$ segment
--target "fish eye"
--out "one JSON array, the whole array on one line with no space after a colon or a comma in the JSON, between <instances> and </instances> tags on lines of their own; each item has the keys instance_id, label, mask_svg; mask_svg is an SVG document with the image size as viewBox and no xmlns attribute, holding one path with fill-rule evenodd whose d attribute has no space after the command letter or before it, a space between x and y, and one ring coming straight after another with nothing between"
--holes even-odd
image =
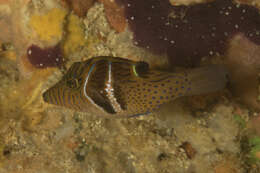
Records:
<instances>
[{"instance_id":1,"label":"fish eye","mask_svg":"<svg viewBox=\"0 0 260 173\"><path fill-rule=\"evenodd\" d=\"M145 62L141 62L143 61L139 62L135 65L134 64L134 68L133 69L136 76L145 77L145 73L146 75L149 69L149 64Z\"/></svg>"},{"instance_id":2,"label":"fish eye","mask_svg":"<svg viewBox=\"0 0 260 173\"><path fill-rule=\"evenodd\" d=\"M70 88L72 89L77 88L77 80L76 79L73 79L66 81L66 85Z\"/></svg>"},{"instance_id":3,"label":"fish eye","mask_svg":"<svg viewBox=\"0 0 260 173\"><path fill-rule=\"evenodd\" d=\"M70 79L66 81L66 85L70 88L72 89L76 89L79 88L82 83L82 78L76 79L78 78L72 78L74 79Z\"/></svg>"}]
</instances>

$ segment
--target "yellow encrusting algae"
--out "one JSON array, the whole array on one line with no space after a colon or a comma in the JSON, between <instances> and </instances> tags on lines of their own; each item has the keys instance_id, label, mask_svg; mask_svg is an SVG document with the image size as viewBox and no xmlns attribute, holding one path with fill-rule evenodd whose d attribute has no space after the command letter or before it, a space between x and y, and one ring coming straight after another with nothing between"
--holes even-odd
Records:
<instances>
[{"instance_id":1,"label":"yellow encrusting algae","mask_svg":"<svg viewBox=\"0 0 260 173\"><path fill-rule=\"evenodd\" d=\"M34 32L36 33L40 40L45 41L58 41L62 39L63 31L63 26L65 18L67 14L67 11L63 9L55 8L53 8L45 14L33 14L30 20L30 24Z\"/></svg>"},{"instance_id":2,"label":"yellow encrusting algae","mask_svg":"<svg viewBox=\"0 0 260 173\"><path fill-rule=\"evenodd\" d=\"M70 54L74 53L77 51L79 51L79 48L84 46L86 43L84 29L83 23L80 19L80 18L73 14L70 14L68 17L68 21L66 31L67 29L67 32L64 40L63 47L64 55L67 56Z\"/></svg>"}]
</instances>

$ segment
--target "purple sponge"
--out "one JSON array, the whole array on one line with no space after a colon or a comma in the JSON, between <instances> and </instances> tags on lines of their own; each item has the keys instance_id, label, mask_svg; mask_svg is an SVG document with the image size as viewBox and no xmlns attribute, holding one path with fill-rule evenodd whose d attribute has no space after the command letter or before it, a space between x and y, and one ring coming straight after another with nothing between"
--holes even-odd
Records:
<instances>
[{"instance_id":1,"label":"purple sponge","mask_svg":"<svg viewBox=\"0 0 260 173\"><path fill-rule=\"evenodd\" d=\"M59 46L60 45L57 45L53 47L41 48L35 45L31 45L27 50L27 55L29 60L32 65L38 68L54 67L61 66L64 62L64 60L62 52Z\"/></svg>"},{"instance_id":2,"label":"purple sponge","mask_svg":"<svg viewBox=\"0 0 260 173\"><path fill-rule=\"evenodd\" d=\"M135 44L144 48L148 49L157 54L167 54L171 63L178 65L195 65L200 62L201 57L225 54L227 47L227 41L235 34L240 32L257 44L260 44L260 19L259 10L252 6L236 3L230 0L216 0L212 2L192 5L188 6L172 6L168 0L115 0L119 3L125 5L125 13L131 29L133 31L134 35Z\"/></svg>"}]
</instances>

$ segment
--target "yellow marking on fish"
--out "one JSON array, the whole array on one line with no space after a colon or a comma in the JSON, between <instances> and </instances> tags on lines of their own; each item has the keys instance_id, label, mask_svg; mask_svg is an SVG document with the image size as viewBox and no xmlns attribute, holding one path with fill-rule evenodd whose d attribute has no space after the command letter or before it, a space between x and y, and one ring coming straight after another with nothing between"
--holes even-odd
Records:
<instances>
[{"instance_id":1,"label":"yellow marking on fish","mask_svg":"<svg viewBox=\"0 0 260 173\"><path fill-rule=\"evenodd\" d=\"M133 71L136 77L137 76L138 77L139 76L137 72L136 71L136 67L137 66L133 65Z\"/></svg>"}]
</instances>

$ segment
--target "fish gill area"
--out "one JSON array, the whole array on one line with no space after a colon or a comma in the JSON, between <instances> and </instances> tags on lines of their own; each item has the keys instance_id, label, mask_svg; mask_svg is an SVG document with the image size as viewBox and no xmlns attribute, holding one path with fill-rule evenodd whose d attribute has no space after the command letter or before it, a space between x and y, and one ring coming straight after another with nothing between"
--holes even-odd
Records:
<instances>
[{"instance_id":1,"label":"fish gill area","mask_svg":"<svg viewBox=\"0 0 260 173\"><path fill-rule=\"evenodd\" d=\"M150 38L145 37L140 40L137 34L148 28L140 26L142 22L132 23L128 20L135 20L137 16L130 16L126 8L134 7L141 4L130 3L126 0L115 1L103 0L0 0L0 173L152 173L260 173L260 141L259 66L260 48L258 40L259 36L260 21L256 22L253 35L248 35L242 32L234 33L225 43L225 52L208 52L208 56L202 57L193 64L187 63L187 66L175 65L166 52L162 53L155 52L148 47L140 44L147 43ZM180 98L163 106L160 110L147 115L130 118L113 119L75 111L66 108L48 104L43 101L42 93L60 80L66 70L75 62L86 60L96 56L115 56L137 61L143 61L148 62L151 68L173 71L210 64L224 64L230 72L230 82L227 88L221 91L204 95ZM256 0L240 1L233 2L238 9L242 3L241 14L259 9L260 3ZM169 0L168 5L176 7L184 5L189 6L212 3L204 0L183 0L173 1ZM185 18L185 10L180 15L172 11L168 16L172 22L177 18ZM151 4L159 0L147 0L143 7L157 8ZM177 45L173 40L168 40L165 36L164 40ZM229 6L225 7L223 2L223 10L231 10ZM211 17L212 23L218 18ZM187 53L190 48L187 43Z\"/></svg>"}]
</instances>

